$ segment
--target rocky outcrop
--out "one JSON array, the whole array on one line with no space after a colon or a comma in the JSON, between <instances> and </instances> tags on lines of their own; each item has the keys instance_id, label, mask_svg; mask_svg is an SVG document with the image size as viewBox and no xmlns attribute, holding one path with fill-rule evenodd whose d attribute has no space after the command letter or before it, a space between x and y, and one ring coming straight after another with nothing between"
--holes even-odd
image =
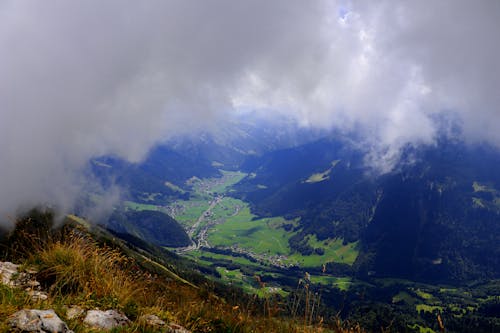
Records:
<instances>
[{"instance_id":1,"label":"rocky outcrop","mask_svg":"<svg viewBox=\"0 0 500 333\"><path fill-rule=\"evenodd\" d=\"M84 323L89 326L93 328L105 330L110 330L114 328L119 327L126 326L130 324L130 320L124 315L114 310L100 311L102 310L89 310L86 315L84 319Z\"/></svg>"},{"instance_id":2,"label":"rocky outcrop","mask_svg":"<svg viewBox=\"0 0 500 333\"><path fill-rule=\"evenodd\" d=\"M19 269L20 265L15 264L11 262L0 262L0 281L1 283L14 288L21 288L25 290L31 297L32 301L42 301L47 300L48 296L45 292L41 291L41 287L39 282L35 278L36 270L30 269L23 271Z\"/></svg>"},{"instance_id":3,"label":"rocky outcrop","mask_svg":"<svg viewBox=\"0 0 500 333\"><path fill-rule=\"evenodd\" d=\"M72 333L65 322L63 322L53 310L24 309L15 313L9 317L8 322L13 331L26 332L51 333ZM4 284L12 288L17 288L24 289L34 302L47 300L48 295L41 290L40 284L35 278L36 270L21 270L19 265L9 262L0 262L0 284ZM83 323L93 329L102 330L111 330L118 327L122 327L130 325L131 321L124 315L115 310L102 311L97 309L87 311L83 308L75 305L66 308L66 315L67 319L81 321L83 318ZM159 332L180 333L190 333L190 331L179 325L172 323L169 324L155 315L149 314L139 318L141 323Z\"/></svg>"},{"instance_id":4,"label":"rocky outcrop","mask_svg":"<svg viewBox=\"0 0 500 333\"><path fill-rule=\"evenodd\" d=\"M48 310L40 310L26 309L17 312L10 317L8 321L10 326L14 331L48 333L74 333L68 327L65 322L62 321L52 309Z\"/></svg>"},{"instance_id":5,"label":"rocky outcrop","mask_svg":"<svg viewBox=\"0 0 500 333\"><path fill-rule=\"evenodd\" d=\"M147 326L155 328L159 328L166 327L167 323L159 318L158 316L154 315L144 315L140 317L140 321L146 325Z\"/></svg>"},{"instance_id":6,"label":"rocky outcrop","mask_svg":"<svg viewBox=\"0 0 500 333\"><path fill-rule=\"evenodd\" d=\"M14 264L10 262L0 262L0 278L1 283L12 287L16 285L16 277L18 274L18 269L19 265Z\"/></svg>"},{"instance_id":7,"label":"rocky outcrop","mask_svg":"<svg viewBox=\"0 0 500 333\"><path fill-rule=\"evenodd\" d=\"M77 305L69 307L66 311L66 317L70 320L71 320L83 317L85 313L85 310L79 306L75 306Z\"/></svg>"},{"instance_id":8,"label":"rocky outcrop","mask_svg":"<svg viewBox=\"0 0 500 333\"><path fill-rule=\"evenodd\" d=\"M34 302L35 301L43 301L48 299L48 297L47 293L44 292L39 290L26 290L28 294Z\"/></svg>"}]
</instances>

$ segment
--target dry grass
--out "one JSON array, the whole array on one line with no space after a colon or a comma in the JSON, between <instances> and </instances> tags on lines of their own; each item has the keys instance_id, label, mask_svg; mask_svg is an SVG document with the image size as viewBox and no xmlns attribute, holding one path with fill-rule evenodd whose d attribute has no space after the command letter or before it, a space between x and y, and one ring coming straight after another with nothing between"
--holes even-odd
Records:
<instances>
[{"instance_id":1,"label":"dry grass","mask_svg":"<svg viewBox=\"0 0 500 333\"><path fill-rule=\"evenodd\" d=\"M57 232L47 233L45 228L39 231L31 225L32 221L23 220L19 229L11 240L11 255L15 255L24 266L34 266L38 268L37 279L49 294L49 300L34 304L22 291L0 286L0 330L5 329L5 320L9 315L22 308L53 308L64 320L66 306L75 305L85 308L117 309L125 313L134 322L130 327L119 332L154 332L138 319L142 314L154 314L168 322L175 322L195 332L279 332L312 333L320 332L357 333L363 332L358 326L351 327L339 320L330 328L323 327L322 319L319 315L320 294L312 293L306 280L300 283L296 303L291 306L269 300L263 302L257 298L242 299L240 304L230 304L215 294L209 285L193 286L175 279L171 276L152 273L146 269L140 255L134 259L123 254L120 249L98 243L86 231L76 228L64 228ZM77 320L69 320L68 325L76 332L91 332Z\"/></svg>"},{"instance_id":2,"label":"dry grass","mask_svg":"<svg viewBox=\"0 0 500 333\"><path fill-rule=\"evenodd\" d=\"M101 247L86 237L73 233L63 241L51 242L41 251L33 255L30 261L37 264L40 270L38 274L38 280L48 287L51 296L62 298L73 298L77 301L92 305L98 300L106 300L109 306L124 306L134 300L144 298L146 286L139 270L134 268L133 263L116 249Z\"/></svg>"}]
</instances>

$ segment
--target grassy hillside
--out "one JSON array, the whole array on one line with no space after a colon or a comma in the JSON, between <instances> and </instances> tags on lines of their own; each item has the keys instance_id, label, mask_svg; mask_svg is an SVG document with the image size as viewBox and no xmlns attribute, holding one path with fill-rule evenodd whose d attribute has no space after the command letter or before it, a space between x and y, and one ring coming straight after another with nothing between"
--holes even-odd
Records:
<instances>
[{"instance_id":1,"label":"grassy hillside","mask_svg":"<svg viewBox=\"0 0 500 333\"><path fill-rule=\"evenodd\" d=\"M390 325L393 332L439 332L437 316L443 319L448 332L489 332L500 329L498 314L498 274L500 178L494 166L500 163L498 152L479 147L465 147L457 143L440 142L439 146L404 151L413 162L400 164L390 173L379 177L369 173L358 153L346 144L331 140L320 140L306 145L251 156L244 164L244 172L219 170L216 177L191 176L185 180L183 198L175 181L165 186L170 190L176 190L179 196L161 201L154 193L142 198L148 199L126 202L128 210L156 210L167 213L179 221L196 244L176 251L198 263L198 269L217 281L243 289L248 294L291 303L306 280L310 291L321 296L321 303L332 312L361 323L372 332ZM212 161L211 167L223 167L221 163Z\"/></svg>"},{"instance_id":2,"label":"grassy hillside","mask_svg":"<svg viewBox=\"0 0 500 333\"><path fill-rule=\"evenodd\" d=\"M189 237L179 223L168 215L159 211L142 209L136 211L132 210L126 211L115 210L106 223L107 228L119 233L127 233L160 246L167 246L176 247L187 246L192 243Z\"/></svg>"},{"instance_id":3,"label":"grassy hillside","mask_svg":"<svg viewBox=\"0 0 500 333\"><path fill-rule=\"evenodd\" d=\"M244 165L251 176L235 185L233 195L250 204L252 213L261 216L281 216L298 219L300 230L290 238L290 247L304 255L310 255L315 248L310 243L311 234L319 241L337 239L350 243L358 242L359 255L355 266L359 276L368 277L369 273L384 277L397 277L436 283L465 283L481 279L500 278L500 205L500 177L495 166L500 164L500 155L497 150L482 146L466 146L460 143L443 141L433 147L407 148L403 153L406 158L390 172L381 176L370 174L363 161L353 148L334 140L320 140L306 145L268 153L250 160Z\"/></svg>"},{"instance_id":4,"label":"grassy hillside","mask_svg":"<svg viewBox=\"0 0 500 333\"><path fill-rule=\"evenodd\" d=\"M43 213L35 211L19 220L14 231L4 236L1 243L0 259L14 261L21 265L21 269L35 270L37 279L49 296L47 300L32 300L21 290L0 284L0 330L7 331L6 317L23 308L52 309L76 332L94 332L81 323L81 319L68 319L68 307L77 305L84 309L116 309L132 319L130 326L114 331L119 332L155 332L140 319L143 314L153 314L168 322L180 324L194 332L349 332L339 321L328 328L312 310L318 310L310 302L305 311L301 305L293 314L284 310L287 305L275 301L249 297L238 289L211 283L197 273L171 265L182 261L174 255L159 257L163 250L147 245L139 251L140 240L131 243L119 239L98 228L92 231L77 218L71 217L61 227L53 228L53 215L49 212ZM229 277L237 272L226 272Z\"/></svg>"}]
</instances>

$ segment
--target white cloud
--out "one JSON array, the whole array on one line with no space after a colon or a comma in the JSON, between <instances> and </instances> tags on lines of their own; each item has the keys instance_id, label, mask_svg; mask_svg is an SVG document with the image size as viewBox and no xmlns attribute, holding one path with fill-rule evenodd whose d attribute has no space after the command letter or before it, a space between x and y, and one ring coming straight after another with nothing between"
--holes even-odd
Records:
<instances>
[{"instance_id":1,"label":"white cloud","mask_svg":"<svg viewBox=\"0 0 500 333\"><path fill-rule=\"evenodd\" d=\"M397 159L399 148L407 144L431 143L438 132L437 115L451 111L462 121L465 138L477 141L486 140L500 146L500 95L497 91L500 85L499 46L496 35L500 28L500 3L495 1L470 2L466 1L359 1L233 1L229 0L199 1L174 0L168 1L34 1L13 0L0 2L0 157L0 213L10 213L21 204L44 202L69 202L78 189L79 170L90 157L110 152L132 160L139 160L155 142L167 136L211 120L235 107L263 107L288 114L306 125L360 130L379 146L372 148L372 155L383 152L380 162Z\"/></svg>"}]
</instances>

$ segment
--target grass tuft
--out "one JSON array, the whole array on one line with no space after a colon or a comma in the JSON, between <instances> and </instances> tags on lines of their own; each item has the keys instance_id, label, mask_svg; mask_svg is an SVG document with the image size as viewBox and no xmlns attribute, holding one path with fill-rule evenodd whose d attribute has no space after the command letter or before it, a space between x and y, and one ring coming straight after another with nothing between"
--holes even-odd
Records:
<instances>
[{"instance_id":1,"label":"grass tuft","mask_svg":"<svg viewBox=\"0 0 500 333\"><path fill-rule=\"evenodd\" d=\"M133 263L116 249L98 246L93 240L72 232L64 241L57 241L49 244L42 250L31 257L29 261L37 265L40 270L36 278L50 291L52 297L66 298L92 306L99 305L125 308L130 305L133 300L142 297L145 291L145 286L138 278L141 273L133 267Z\"/></svg>"}]
</instances>

